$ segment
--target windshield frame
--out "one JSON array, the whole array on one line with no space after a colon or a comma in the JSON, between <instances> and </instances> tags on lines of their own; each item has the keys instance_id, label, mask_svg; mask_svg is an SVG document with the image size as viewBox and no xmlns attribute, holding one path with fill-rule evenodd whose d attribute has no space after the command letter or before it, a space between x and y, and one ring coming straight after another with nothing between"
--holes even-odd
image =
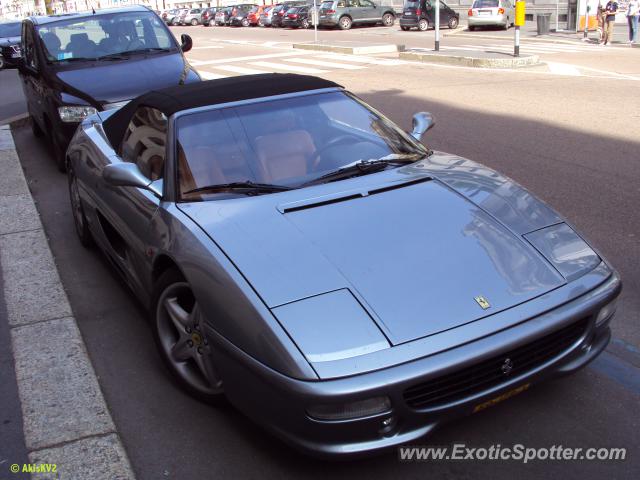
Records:
<instances>
[{"instance_id":1,"label":"windshield frame","mask_svg":"<svg viewBox=\"0 0 640 480\"><path fill-rule=\"evenodd\" d=\"M35 39L39 44L39 49L46 64L51 68L62 69L67 67L76 68L80 65L91 63L99 63L107 60L110 62L127 61L131 55L149 55L174 54L180 51L177 41L174 36L163 21L154 13L150 11L139 12L135 11L129 12L110 12L102 13L97 15L75 16L71 18L63 18L54 22L48 22L44 24L35 26ZM110 20L122 16L138 16L138 20L143 20L142 15L148 21L158 20L158 27L164 29L167 35L169 45L166 50L151 51L143 49L137 50L136 53L128 52L120 52L125 58L120 59L109 58L111 55L118 54L118 52L102 55L99 57L72 57L65 59L59 59L53 60L50 58L51 54L48 50L43 40L40 31L44 29L58 28L89 20Z\"/></svg>"},{"instance_id":2,"label":"windshield frame","mask_svg":"<svg viewBox=\"0 0 640 480\"><path fill-rule=\"evenodd\" d=\"M170 116L167 135L167 146L165 168L165 178L170 179L164 183L163 199L178 203L194 203L200 200L190 199L186 200L180 198L178 163L178 130L177 126L180 119L189 115L250 105L268 103L286 99L290 99L338 92L343 94L367 110L379 117L382 121L387 122L394 126L405 141L413 146L427 157L432 153L428 146L422 143L406 132L392 120L350 92L338 87L327 88L262 97L191 108L177 112ZM239 197L220 197L201 200L202 201L213 201L224 200ZM293 188L310 188L301 183Z\"/></svg>"}]
</instances>

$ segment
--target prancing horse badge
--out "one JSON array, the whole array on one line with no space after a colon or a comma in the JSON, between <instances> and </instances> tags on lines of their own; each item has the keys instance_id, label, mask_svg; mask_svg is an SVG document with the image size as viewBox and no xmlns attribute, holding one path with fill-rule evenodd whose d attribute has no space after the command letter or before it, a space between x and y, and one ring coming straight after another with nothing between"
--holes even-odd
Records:
<instances>
[{"instance_id":1,"label":"prancing horse badge","mask_svg":"<svg viewBox=\"0 0 640 480\"><path fill-rule=\"evenodd\" d=\"M490 308L491 305L490 304L486 298L482 296L477 296L476 295L475 300L479 305L482 309L486 310L486 309Z\"/></svg>"}]
</instances>

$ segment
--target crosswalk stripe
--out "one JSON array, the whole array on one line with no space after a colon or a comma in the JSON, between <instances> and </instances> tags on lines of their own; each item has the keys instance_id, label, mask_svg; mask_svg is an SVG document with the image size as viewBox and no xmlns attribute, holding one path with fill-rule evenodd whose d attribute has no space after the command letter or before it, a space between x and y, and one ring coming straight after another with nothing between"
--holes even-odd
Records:
<instances>
[{"instance_id":1,"label":"crosswalk stripe","mask_svg":"<svg viewBox=\"0 0 640 480\"><path fill-rule=\"evenodd\" d=\"M291 71L294 72L314 74L327 73L326 70L317 69L313 68L282 64L278 63L270 62L258 61L260 62L251 62L250 64L252 65L279 70Z\"/></svg>"},{"instance_id":2,"label":"crosswalk stripe","mask_svg":"<svg viewBox=\"0 0 640 480\"><path fill-rule=\"evenodd\" d=\"M226 71L248 75L268 73L267 71L260 70L244 67L233 65L219 65L212 68Z\"/></svg>"},{"instance_id":3,"label":"crosswalk stripe","mask_svg":"<svg viewBox=\"0 0 640 480\"><path fill-rule=\"evenodd\" d=\"M227 76L214 73L206 71L201 71L200 69L198 72L203 79L208 80L223 78L226 78Z\"/></svg>"},{"instance_id":4,"label":"crosswalk stripe","mask_svg":"<svg viewBox=\"0 0 640 480\"><path fill-rule=\"evenodd\" d=\"M558 63L547 62L547 64L549 71L555 74L573 76L581 76L579 69L571 65L566 64Z\"/></svg>"},{"instance_id":5,"label":"crosswalk stripe","mask_svg":"<svg viewBox=\"0 0 640 480\"><path fill-rule=\"evenodd\" d=\"M232 63L239 62L272 58L293 57L315 53L312 51L307 51L310 53L303 53L299 51L297 52L287 52L270 54L258 55L247 56L241 57L234 57L222 59L204 60L206 61L194 60L190 60L190 63L195 66L210 65L218 64L223 63Z\"/></svg>"},{"instance_id":6,"label":"crosswalk stripe","mask_svg":"<svg viewBox=\"0 0 640 480\"><path fill-rule=\"evenodd\" d=\"M351 70L355 70L367 68L365 66L340 63L318 60L307 58L287 58L286 61L291 62L313 65L324 67Z\"/></svg>"},{"instance_id":7,"label":"crosswalk stripe","mask_svg":"<svg viewBox=\"0 0 640 480\"><path fill-rule=\"evenodd\" d=\"M319 58L342 61L348 62L363 63L377 65L384 65L388 66L399 65L403 65L407 63L405 61L388 59L383 59L371 57L352 55L328 54L324 54L315 56L315 58Z\"/></svg>"}]
</instances>

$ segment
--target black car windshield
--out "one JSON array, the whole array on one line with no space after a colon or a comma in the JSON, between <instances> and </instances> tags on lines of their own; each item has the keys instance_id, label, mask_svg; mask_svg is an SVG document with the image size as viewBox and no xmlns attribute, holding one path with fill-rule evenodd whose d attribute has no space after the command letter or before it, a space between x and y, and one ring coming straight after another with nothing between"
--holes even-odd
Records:
<instances>
[{"instance_id":1,"label":"black car windshield","mask_svg":"<svg viewBox=\"0 0 640 480\"><path fill-rule=\"evenodd\" d=\"M0 23L0 38L15 37L21 37L21 23L19 22L11 23Z\"/></svg>"},{"instance_id":2,"label":"black car windshield","mask_svg":"<svg viewBox=\"0 0 640 480\"><path fill-rule=\"evenodd\" d=\"M175 48L175 43L171 38L171 34L158 16L152 12L130 12L99 15L68 19L41 26L38 30L39 35L45 47L45 53L48 61L56 63L81 59L93 60L98 59L116 58L121 54L132 54L138 52L159 52Z\"/></svg>"},{"instance_id":3,"label":"black car windshield","mask_svg":"<svg viewBox=\"0 0 640 480\"><path fill-rule=\"evenodd\" d=\"M280 187L296 188L306 184L324 183L320 176L331 182L337 178L327 174L358 162L366 163L378 160L400 163L419 160L429 154L429 150L389 120L372 110L354 97L343 92L326 92L192 113L180 117L177 122L178 191L180 201L195 201L235 194L226 190L214 189L207 193L206 186L250 183ZM379 169L354 169L353 176L381 170Z\"/></svg>"}]
</instances>

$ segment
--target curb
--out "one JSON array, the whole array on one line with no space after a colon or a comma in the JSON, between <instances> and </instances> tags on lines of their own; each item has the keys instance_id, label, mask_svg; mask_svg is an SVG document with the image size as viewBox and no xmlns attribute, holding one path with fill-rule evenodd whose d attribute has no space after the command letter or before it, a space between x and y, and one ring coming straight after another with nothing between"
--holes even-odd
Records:
<instances>
[{"instance_id":1,"label":"curb","mask_svg":"<svg viewBox=\"0 0 640 480\"><path fill-rule=\"evenodd\" d=\"M94 370L59 276L39 215L22 171L9 126L0 126L0 164L3 174L0 178L0 266L4 280L4 293L17 383L22 412L25 442L31 464L56 464L56 473L34 473L31 478L89 478L99 480L136 479L103 396Z\"/></svg>"},{"instance_id":2,"label":"curb","mask_svg":"<svg viewBox=\"0 0 640 480\"><path fill-rule=\"evenodd\" d=\"M485 35L481 34L457 32L458 33L451 32L443 33L443 37L451 36L469 38L499 40L513 40L513 36ZM552 43L573 45L580 43L580 39L570 40L551 38L539 38L535 37L521 36L520 41L530 41L548 43Z\"/></svg>"},{"instance_id":3,"label":"curb","mask_svg":"<svg viewBox=\"0 0 640 480\"><path fill-rule=\"evenodd\" d=\"M405 51L405 45L395 44L383 44L359 46L352 46L329 44L303 43L298 43L291 45L296 49L322 51L345 54L364 55L364 54L395 53Z\"/></svg>"},{"instance_id":4,"label":"curb","mask_svg":"<svg viewBox=\"0 0 640 480\"><path fill-rule=\"evenodd\" d=\"M538 55L524 55L519 57L507 58L483 58L459 55L445 55L428 52L400 52L399 58L405 60L429 63L436 63L460 66L482 68L517 68L536 65L540 63Z\"/></svg>"}]
</instances>

